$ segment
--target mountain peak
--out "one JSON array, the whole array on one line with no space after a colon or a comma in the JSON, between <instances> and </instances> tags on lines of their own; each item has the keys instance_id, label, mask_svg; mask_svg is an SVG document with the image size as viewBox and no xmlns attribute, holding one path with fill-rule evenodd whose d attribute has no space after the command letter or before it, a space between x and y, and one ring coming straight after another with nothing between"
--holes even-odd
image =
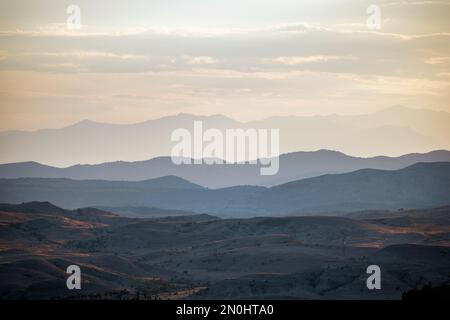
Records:
<instances>
[{"instance_id":1,"label":"mountain peak","mask_svg":"<svg viewBox=\"0 0 450 320\"><path fill-rule=\"evenodd\" d=\"M88 119L84 119L84 120L79 121L73 124L68 126L69 127L85 127L94 125L99 124L101 123L97 122Z\"/></svg>"},{"instance_id":2,"label":"mountain peak","mask_svg":"<svg viewBox=\"0 0 450 320\"><path fill-rule=\"evenodd\" d=\"M204 189L204 187L200 185L191 182L185 179L179 177L175 175L169 175L165 176L160 177L142 181L140 182L148 186L154 186L159 188L163 188L186 189Z\"/></svg>"},{"instance_id":3,"label":"mountain peak","mask_svg":"<svg viewBox=\"0 0 450 320\"><path fill-rule=\"evenodd\" d=\"M188 113L180 113L175 117L186 118L196 120L208 119L209 120L217 120L228 121L237 122L237 121L225 115L221 114L201 115L192 114Z\"/></svg>"}]
</instances>

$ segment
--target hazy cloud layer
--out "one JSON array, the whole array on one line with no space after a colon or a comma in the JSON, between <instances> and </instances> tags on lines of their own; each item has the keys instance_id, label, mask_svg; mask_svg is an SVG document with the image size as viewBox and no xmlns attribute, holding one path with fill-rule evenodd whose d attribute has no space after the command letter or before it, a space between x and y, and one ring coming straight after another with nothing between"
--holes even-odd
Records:
<instances>
[{"instance_id":1,"label":"hazy cloud layer","mask_svg":"<svg viewBox=\"0 0 450 320\"><path fill-rule=\"evenodd\" d=\"M382 24L380 30L372 31L366 26L368 1L199 1L135 1L131 7L127 1L76 1L81 9L82 30L69 30L65 24L68 1L41 1L0 3L0 111L2 115L0 130L55 127L86 119L111 122L135 122L181 112L204 114L220 113L242 120L252 120L274 115L345 114L366 113L401 104L416 108L439 109L450 111L450 24L448 20L450 1L381 1Z\"/></svg>"}]
</instances>

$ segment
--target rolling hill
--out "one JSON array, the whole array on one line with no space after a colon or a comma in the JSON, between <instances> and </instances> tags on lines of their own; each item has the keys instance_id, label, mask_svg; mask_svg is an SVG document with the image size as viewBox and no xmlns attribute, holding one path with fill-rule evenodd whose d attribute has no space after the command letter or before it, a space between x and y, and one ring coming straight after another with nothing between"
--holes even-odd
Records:
<instances>
[{"instance_id":1,"label":"rolling hill","mask_svg":"<svg viewBox=\"0 0 450 320\"><path fill-rule=\"evenodd\" d=\"M136 299L140 300L161 299L271 299L400 299L403 292L431 283L438 285L448 283L450 212L448 208L396 212L394 218L370 219L356 219L328 216L237 219L221 219L207 215L200 215L146 219L140 219L116 216L108 212L87 208L71 210L59 208L50 203L32 202L18 205L0 204L0 300L21 299ZM383 275L383 290L369 291L366 287L366 267L371 264L382 265ZM73 264L80 266L82 273L82 291L66 290L66 267Z\"/></svg>"},{"instance_id":2,"label":"rolling hill","mask_svg":"<svg viewBox=\"0 0 450 320\"><path fill-rule=\"evenodd\" d=\"M160 157L144 161L132 162L126 162L122 161L95 165L77 165L65 168L58 168L44 165L34 162L15 163L0 165L0 178L67 178L77 180L95 179L100 180L115 180L138 181L152 179L163 176L174 175L209 188L221 188L242 185L272 186L296 180L334 173L344 173L366 168L388 170L394 170L403 168L419 162L435 162L450 161L450 151L440 150L422 154L409 154L398 157L387 157L381 156L369 158L352 157L339 152L327 150L321 150L314 152L298 152L280 155L280 171L274 176L261 176L260 171L260 164L256 165L241 164L213 165L202 164L198 165L174 165L169 157Z\"/></svg>"},{"instance_id":3,"label":"rolling hill","mask_svg":"<svg viewBox=\"0 0 450 320\"><path fill-rule=\"evenodd\" d=\"M343 174L332 174L300 180L272 187L239 186L219 189L208 189L174 176L136 182L117 181L54 179L40 178L0 179L0 202L17 203L32 201L49 201L57 205L70 208L92 206L110 207L147 206L165 209L185 210L200 213L209 213L222 216L245 217L259 215L280 215L301 213L353 211L371 209L419 208L448 205L450 200L450 162L439 162L435 163L419 163L400 170L385 170L365 169Z\"/></svg>"}]
</instances>

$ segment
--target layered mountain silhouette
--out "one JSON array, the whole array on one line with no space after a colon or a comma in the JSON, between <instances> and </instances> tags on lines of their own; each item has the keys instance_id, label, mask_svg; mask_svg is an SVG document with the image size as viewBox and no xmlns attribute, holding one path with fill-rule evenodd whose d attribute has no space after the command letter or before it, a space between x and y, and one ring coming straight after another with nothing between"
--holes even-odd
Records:
<instances>
[{"instance_id":1,"label":"layered mountain silhouette","mask_svg":"<svg viewBox=\"0 0 450 320\"><path fill-rule=\"evenodd\" d=\"M352 157L339 152L324 150L313 152L298 152L286 154L280 156L279 172L272 176L264 176L260 174L260 164L256 165L240 164L212 165L203 164L195 165L174 165L170 157L161 157L139 162L116 162L93 165L77 165L65 168L58 168L44 165L34 162L15 163L0 165L0 178L22 178L26 177L47 178L68 178L78 180L94 179L101 180L115 180L138 181L151 179L163 176L174 175L209 188L221 188L242 185L271 186L296 180L334 173L344 173L367 168L375 169L392 170L400 169L419 162L439 162L450 161L450 151L435 151L424 154L410 154L399 157L386 157L382 156L369 158Z\"/></svg>"},{"instance_id":2,"label":"layered mountain silhouette","mask_svg":"<svg viewBox=\"0 0 450 320\"><path fill-rule=\"evenodd\" d=\"M223 216L245 217L259 215L277 215L351 211L371 209L389 209L435 207L450 204L450 162L439 162L435 163L419 163L400 170L385 170L365 169L343 174L330 174L291 182L269 188L253 186L239 186L212 190L174 176L170 176L138 182L122 181L82 180L38 178L0 179L0 202L11 203L18 203L30 201L49 201L59 206L69 208L93 206L119 207L134 206L147 206L165 209L186 210L198 213L207 213Z\"/></svg>"},{"instance_id":3,"label":"layered mountain silhouette","mask_svg":"<svg viewBox=\"0 0 450 320\"><path fill-rule=\"evenodd\" d=\"M93 164L120 160L127 161L140 161L161 156L170 156L174 143L170 141L171 133L178 128L193 129L193 121L202 120L204 129L215 128L223 131L230 128L257 129L266 129L275 128L280 130L280 153L287 153L303 150L315 150L322 149L339 150L348 154L364 156L390 155L394 156L414 152L426 152L439 149L450 149L450 113L411 109L403 107L394 107L383 111L367 115L351 116L332 115L328 116L290 117L274 117L262 120L247 122L239 122L222 115L202 116L183 114L128 125L100 123L85 120L73 125L58 129L44 129L31 132L19 131L0 132L0 149L9 151L0 153L0 163L6 163L30 161L61 167L82 163Z\"/></svg>"}]
</instances>

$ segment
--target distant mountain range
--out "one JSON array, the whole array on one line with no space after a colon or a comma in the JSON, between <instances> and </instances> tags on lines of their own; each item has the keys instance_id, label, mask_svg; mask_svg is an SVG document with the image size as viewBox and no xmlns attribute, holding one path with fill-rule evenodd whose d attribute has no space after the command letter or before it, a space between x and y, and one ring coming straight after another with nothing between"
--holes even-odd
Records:
<instances>
[{"instance_id":1,"label":"distant mountain range","mask_svg":"<svg viewBox=\"0 0 450 320\"><path fill-rule=\"evenodd\" d=\"M0 202L15 203L34 201L49 201L59 206L70 208L93 206L107 207L148 206L165 209L184 210L200 213L207 213L225 217L229 216L244 217L259 215L277 215L352 211L371 209L391 209L432 207L450 205L450 162L438 162L436 163L419 163L400 170L389 171L385 170L365 169L343 174L332 174L295 181L269 188L253 186L240 186L211 190L177 177L171 176L137 182L116 181L55 179L41 178L0 179Z\"/></svg>"},{"instance_id":2,"label":"distant mountain range","mask_svg":"<svg viewBox=\"0 0 450 320\"><path fill-rule=\"evenodd\" d=\"M366 168L388 170L394 170L403 168L419 162L443 162L450 161L450 151L435 151L424 154L409 154L399 157L386 157L382 156L370 158L361 158L349 156L339 152L324 150L313 152L298 152L280 155L280 169L277 175L271 176L261 176L260 171L260 165L229 164L225 165L174 165L169 157L161 157L139 162L116 162L93 165L77 165L66 168L58 168L44 165L34 162L15 163L0 165L0 178L68 178L78 180L96 179L101 180L115 180L138 181L152 179L157 177L174 175L209 188L221 188L240 185L271 186L296 180L334 173L344 173Z\"/></svg>"},{"instance_id":3,"label":"distant mountain range","mask_svg":"<svg viewBox=\"0 0 450 320\"><path fill-rule=\"evenodd\" d=\"M70 126L58 129L44 129L31 132L19 131L0 132L0 163L8 163L30 161L61 167L87 163L95 164L120 160L129 161L138 161L163 156L169 156L174 143L170 139L171 133L178 128L192 129L194 120L202 120L204 129L215 128L222 130L230 128L244 128L266 129L275 128L280 129L280 153L295 152L299 150L315 150L322 149L339 150L348 154L363 156L389 155L396 156L413 152L427 152L440 149L450 149L450 113L411 109L403 107L393 107L373 114L349 116L330 115L302 117L298 116L284 117L274 117L262 120L247 122L239 122L222 115L202 116L183 114L128 125L99 123L86 120Z\"/></svg>"}]
</instances>

